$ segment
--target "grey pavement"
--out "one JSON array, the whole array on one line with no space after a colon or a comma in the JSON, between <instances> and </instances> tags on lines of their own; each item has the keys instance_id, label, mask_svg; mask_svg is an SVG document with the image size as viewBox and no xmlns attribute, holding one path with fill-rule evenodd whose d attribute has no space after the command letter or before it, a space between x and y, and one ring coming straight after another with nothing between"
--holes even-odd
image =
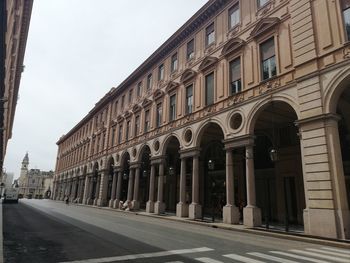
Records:
<instances>
[{"instance_id":1,"label":"grey pavement","mask_svg":"<svg viewBox=\"0 0 350 263\"><path fill-rule=\"evenodd\" d=\"M5 262L91 262L179 262L206 262L210 263L233 262L284 262L288 263L299 262L350 262L350 254L349 250L334 247L247 233L207 227L200 225L186 224L182 222L164 220L159 218L142 216L131 213L122 213L111 210L72 205L46 200L28 200L22 199L19 204L3 204L4 246L4 252Z\"/></svg>"}]
</instances>

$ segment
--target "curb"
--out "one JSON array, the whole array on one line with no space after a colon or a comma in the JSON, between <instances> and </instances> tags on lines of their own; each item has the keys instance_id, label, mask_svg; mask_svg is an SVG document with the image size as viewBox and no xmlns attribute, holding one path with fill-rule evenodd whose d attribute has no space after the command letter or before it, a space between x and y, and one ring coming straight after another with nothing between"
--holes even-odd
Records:
<instances>
[{"instance_id":1,"label":"curb","mask_svg":"<svg viewBox=\"0 0 350 263\"><path fill-rule=\"evenodd\" d=\"M342 240L328 239L311 236L303 234L289 233L270 230L259 229L255 228L247 228L243 227L241 228L233 227L230 225L226 225L222 223L210 223L205 222L186 219L177 218L153 214L149 214L145 212L129 211L120 210L107 207L103 207L81 204L74 203L70 203L70 205L80 206L103 210L113 212L123 213L127 214L128 213L140 216L162 219L170 221L190 224L203 226L238 232L243 233L247 233L262 236L266 236L296 241L307 242L315 244L328 246L332 246L340 248L350 249L350 240ZM62 201L50 200L51 201L62 203Z\"/></svg>"},{"instance_id":2,"label":"curb","mask_svg":"<svg viewBox=\"0 0 350 263\"><path fill-rule=\"evenodd\" d=\"M0 263L3 263L4 262L3 251L3 209L2 200L0 200Z\"/></svg>"}]
</instances>

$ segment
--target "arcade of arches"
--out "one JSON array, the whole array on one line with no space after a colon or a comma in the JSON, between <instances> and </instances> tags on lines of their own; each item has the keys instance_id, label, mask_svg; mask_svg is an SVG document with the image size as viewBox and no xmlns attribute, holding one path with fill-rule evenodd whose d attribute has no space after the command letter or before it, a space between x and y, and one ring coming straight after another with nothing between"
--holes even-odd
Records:
<instances>
[{"instance_id":1,"label":"arcade of arches","mask_svg":"<svg viewBox=\"0 0 350 263\"><path fill-rule=\"evenodd\" d=\"M314 210L311 196L315 194L311 187L313 179L322 174L305 174L308 157L304 139L309 123L300 122L293 108L285 102L275 101L266 104L254 114L251 124L250 133L239 138L225 139L225 134L220 125L214 122L209 122L198 131L195 148L183 150L177 137L171 136L164 142L162 156L152 156L150 146L144 145L138 154L138 162L130 163L130 153L125 151L120 157L120 166L116 166L114 158L108 158L105 170L99 169L99 164L95 162L91 174L87 174L86 166L79 172L80 176L56 182L54 199L62 200L68 195L73 202L123 209L145 210L149 213L161 214L165 213L174 214L179 217L188 217L192 219L214 220L232 224L243 224L249 227L262 226L268 228L274 227L289 230L304 230L312 235L312 228L308 221ZM343 215L339 217L344 220L338 224L345 226L349 208L350 192L350 102L350 89L346 88L339 97L336 110L329 120L328 129L334 129L336 133L332 143L339 143L339 151L334 153L340 157L335 159L340 165L335 167L338 171L335 179L337 187L336 206Z\"/></svg>"}]
</instances>

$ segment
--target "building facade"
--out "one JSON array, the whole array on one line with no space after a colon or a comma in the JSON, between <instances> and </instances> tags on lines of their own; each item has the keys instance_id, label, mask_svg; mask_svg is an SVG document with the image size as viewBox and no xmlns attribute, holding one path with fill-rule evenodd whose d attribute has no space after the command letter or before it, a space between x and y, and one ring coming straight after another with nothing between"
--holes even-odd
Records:
<instances>
[{"instance_id":1,"label":"building facade","mask_svg":"<svg viewBox=\"0 0 350 263\"><path fill-rule=\"evenodd\" d=\"M2 0L0 3L0 171L2 171L3 163L6 151L8 141L12 136L12 130L20 83L21 75L24 68L23 63L27 39L32 8L33 0Z\"/></svg>"},{"instance_id":2,"label":"building facade","mask_svg":"<svg viewBox=\"0 0 350 263\"><path fill-rule=\"evenodd\" d=\"M54 173L53 171L42 171L39 169L29 169L29 159L27 152L22 162L20 178L18 179L19 189L19 193L20 197L29 198L41 199L50 197L52 190L52 184Z\"/></svg>"},{"instance_id":3,"label":"building facade","mask_svg":"<svg viewBox=\"0 0 350 263\"><path fill-rule=\"evenodd\" d=\"M53 199L62 200L68 195L72 201L86 204L119 208L143 209L150 213L173 213L180 217L195 219L216 218L230 224L243 224L248 227L267 227L284 225L286 229L298 228L310 235L332 238L345 239L350 237L349 195L350 191L350 83L350 1L344 0L230 0L210 0L118 87L111 89L80 122L57 142L58 151L55 175Z\"/></svg>"}]
</instances>

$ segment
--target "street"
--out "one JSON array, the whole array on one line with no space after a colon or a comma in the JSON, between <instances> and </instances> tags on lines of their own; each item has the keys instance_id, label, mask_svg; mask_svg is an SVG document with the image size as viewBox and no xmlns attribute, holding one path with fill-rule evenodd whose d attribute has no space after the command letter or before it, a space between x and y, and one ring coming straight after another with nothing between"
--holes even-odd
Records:
<instances>
[{"instance_id":1,"label":"street","mask_svg":"<svg viewBox=\"0 0 350 263\"><path fill-rule=\"evenodd\" d=\"M205 262L209 263L234 262L283 262L287 263L300 262L350 262L350 251L343 249L264 236L225 230L137 215L130 213L122 213L111 210L72 205L46 200L31 200L21 199L18 205L14 204L3 204L4 260L9 263L32 262L88 262L92 263L103 262Z\"/></svg>"}]
</instances>

